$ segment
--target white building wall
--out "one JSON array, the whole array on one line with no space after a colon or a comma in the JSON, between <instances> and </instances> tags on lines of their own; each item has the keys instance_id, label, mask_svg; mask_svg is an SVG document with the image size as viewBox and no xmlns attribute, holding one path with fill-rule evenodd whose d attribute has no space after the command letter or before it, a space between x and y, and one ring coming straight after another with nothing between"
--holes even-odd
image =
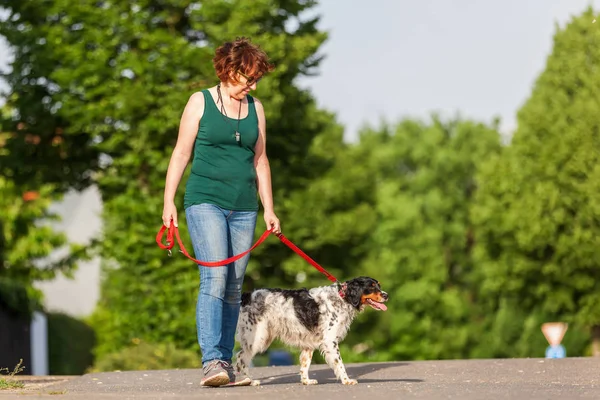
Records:
<instances>
[{"instance_id":1,"label":"white building wall","mask_svg":"<svg viewBox=\"0 0 600 400\"><path fill-rule=\"evenodd\" d=\"M100 259L93 259L88 262L80 262L78 270L74 274L74 279L69 279L61 275L57 276L53 281L42 282L35 285L43 291L45 298L45 305L48 311L56 311L63 312L76 317L84 317L89 315L94 309L99 297L100 269ZM80 192L69 192L61 202L52 206L51 211L55 212L61 216L62 220L54 225L56 229L65 232L70 242L79 243L88 243L93 237L101 232L102 226L101 216L102 208L100 195L96 187L92 187ZM64 254L62 250L57 255Z\"/></svg>"}]
</instances>

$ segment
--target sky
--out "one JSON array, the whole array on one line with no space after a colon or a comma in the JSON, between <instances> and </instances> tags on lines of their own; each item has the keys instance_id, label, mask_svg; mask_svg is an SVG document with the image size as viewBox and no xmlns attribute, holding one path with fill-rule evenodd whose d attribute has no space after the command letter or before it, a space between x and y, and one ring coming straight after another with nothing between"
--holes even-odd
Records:
<instances>
[{"instance_id":1,"label":"sky","mask_svg":"<svg viewBox=\"0 0 600 400\"><path fill-rule=\"evenodd\" d=\"M322 16L319 27L331 35L320 51L326 56L318 76L299 80L299 84L311 90L320 106L334 112L339 122L346 127L346 140L354 141L365 123L377 128L383 120L394 123L405 117L428 118L434 111L446 117L460 116L490 123L496 116L500 118L502 132L508 135L516 128L516 112L527 98L535 79L544 68L557 23L562 26L575 14L583 12L589 5L598 6L598 0L373 0L321 0L314 11ZM0 67L5 66L8 55L6 44L0 40Z\"/></svg>"},{"instance_id":2,"label":"sky","mask_svg":"<svg viewBox=\"0 0 600 400\"><path fill-rule=\"evenodd\" d=\"M428 118L434 111L446 117L460 116L490 123L496 115L501 121L501 131L509 136L516 126L516 113L530 94L535 78L542 72L551 49L557 22L563 28L573 15L581 14L590 4L597 10L600 1L580 0L369 0L321 0L317 12L322 15L320 28L329 32L329 41L321 48L326 57L318 77L302 80L301 85L311 89L320 105L334 112L345 127L347 140L354 140L365 123L377 128L383 120L393 123L404 117Z\"/></svg>"}]
</instances>

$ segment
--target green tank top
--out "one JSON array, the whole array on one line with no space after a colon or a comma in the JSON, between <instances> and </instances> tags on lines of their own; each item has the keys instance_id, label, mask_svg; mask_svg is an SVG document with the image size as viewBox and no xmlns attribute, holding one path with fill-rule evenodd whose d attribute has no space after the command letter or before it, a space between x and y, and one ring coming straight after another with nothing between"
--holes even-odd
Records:
<instances>
[{"instance_id":1,"label":"green tank top","mask_svg":"<svg viewBox=\"0 0 600 400\"><path fill-rule=\"evenodd\" d=\"M205 105L195 141L191 171L186 186L184 198L184 208L203 203L211 203L227 210L244 211L258 211L256 172L254 165L255 145L258 139L258 120L253 98L248 95L248 115L240 120L239 124L240 142L236 141L235 133L238 126L238 118L230 118L222 114L209 91L203 90Z\"/></svg>"}]
</instances>

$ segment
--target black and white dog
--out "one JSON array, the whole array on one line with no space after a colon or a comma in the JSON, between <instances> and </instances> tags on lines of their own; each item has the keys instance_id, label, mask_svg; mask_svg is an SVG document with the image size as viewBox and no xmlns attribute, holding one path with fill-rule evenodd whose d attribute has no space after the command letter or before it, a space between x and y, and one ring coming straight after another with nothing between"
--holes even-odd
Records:
<instances>
[{"instance_id":1,"label":"black and white dog","mask_svg":"<svg viewBox=\"0 0 600 400\"><path fill-rule=\"evenodd\" d=\"M237 355L236 370L239 374L248 375L248 366L255 355L264 352L277 337L287 344L301 349L300 361L301 383L308 385L318 384L317 380L309 379L308 373L314 350L319 349L337 377L343 384L352 385L358 382L348 377L339 351L339 344L345 337L354 318L367 305L377 310L385 311L387 307L383 304L388 298L387 293L381 290L379 281L368 277L359 277L343 283L309 289L286 290L278 289L258 289L252 292L243 294L237 332L237 338L241 345L241 350ZM253 381L253 385L259 385L260 381Z\"/></svg>"}]
</instances>

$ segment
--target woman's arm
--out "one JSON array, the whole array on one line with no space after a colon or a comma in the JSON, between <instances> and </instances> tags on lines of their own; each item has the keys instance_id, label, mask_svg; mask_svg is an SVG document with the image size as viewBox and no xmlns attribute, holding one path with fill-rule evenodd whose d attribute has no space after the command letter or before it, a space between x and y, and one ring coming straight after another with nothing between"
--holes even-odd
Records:
<instances>
[{"instance_id":1,"label":"woman's arm","mask_svg":"<svg viewBox=\"0 0 600 400\"><path fill-rule=\"evenodd\" d=\"M259 136L255 148L254 166L256 170L258 185L258 191L264 210L264 217L267 228L272 229L276 234L281 232L280 223L274 212L271 178L271 174L269 162L266 151L266 120L263 106L261 102L255 98L255 104L258 120Z\"/></svg>"},{"instance_id":2,"label":"woman's arm","mask_svg":"<svg viewBox=\"0 0 600 400\"><path fill-rule=\"evenodd\" d=\"M204 96L200 91L191 96L186 105L181 118L177 142L171 156L166 176L164 195L163 223L168 227L172 218L175 226L178 226L176 208L174 202L175 195L183 174L191 156L193 150L198 128L204 109Z\"/></svg>"}]
</instances>

